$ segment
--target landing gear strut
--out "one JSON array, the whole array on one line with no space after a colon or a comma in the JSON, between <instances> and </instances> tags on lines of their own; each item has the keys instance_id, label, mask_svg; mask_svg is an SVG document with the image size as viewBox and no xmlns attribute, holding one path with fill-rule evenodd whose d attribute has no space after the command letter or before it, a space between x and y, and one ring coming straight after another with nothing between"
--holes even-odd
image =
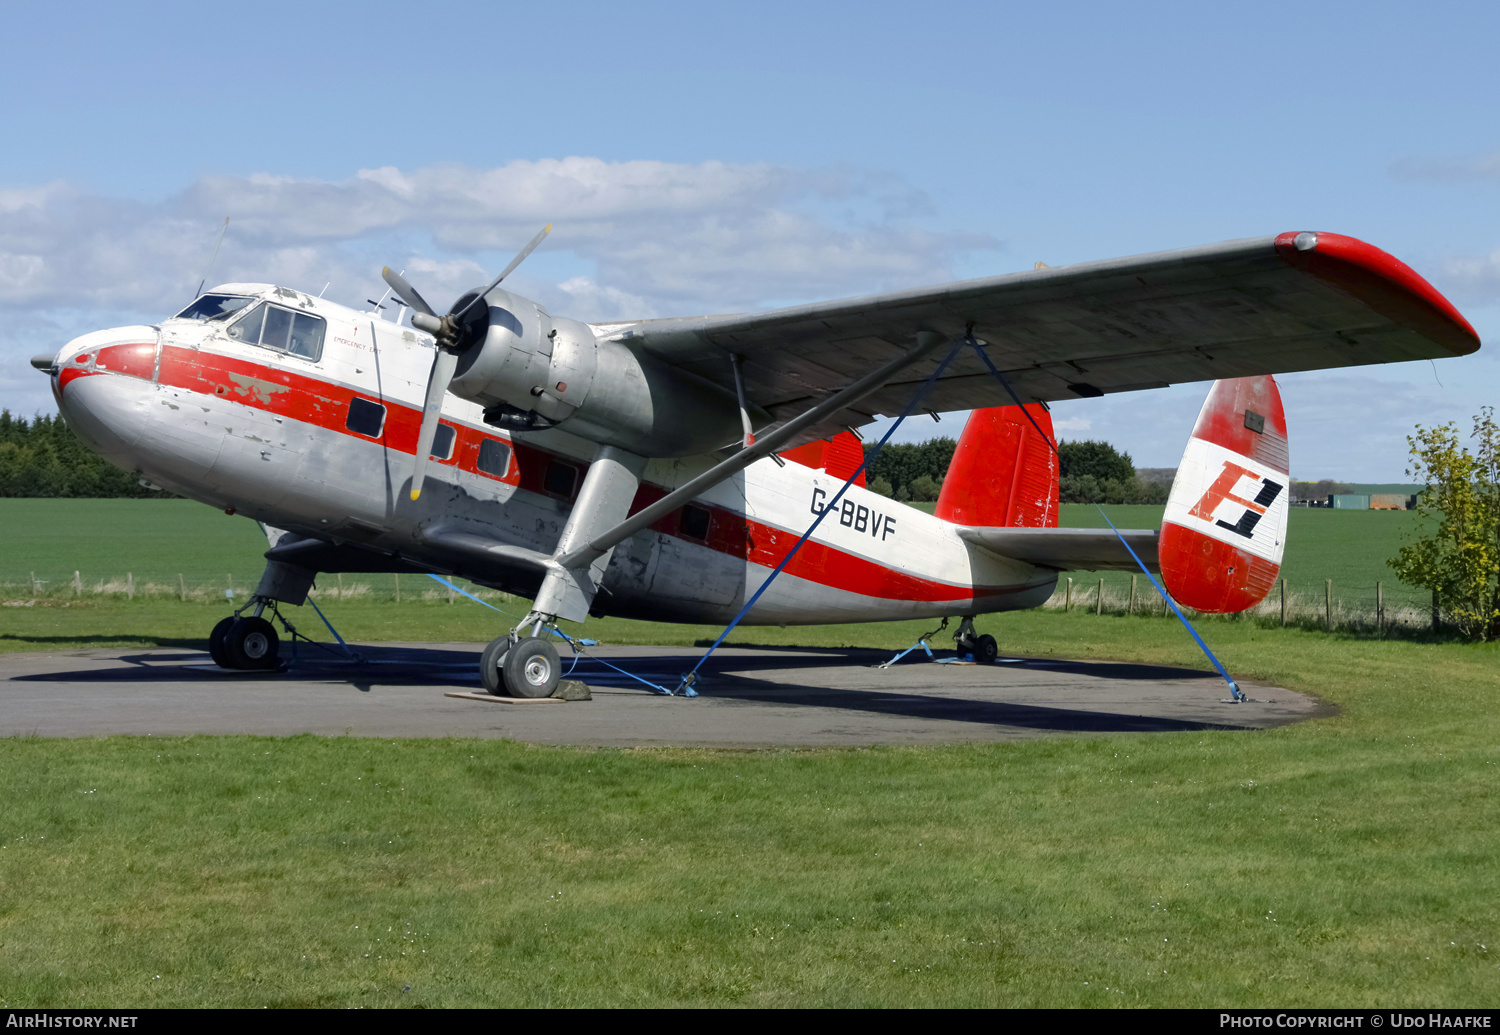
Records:
<instances>
[{"instance_id":1,"label":"landing gear strut","mask_svg":"<svg viewBox=\"0 0 1500 1035\"><path fill-rule=\"evenodd\" d=\"M959 626L954 635L954 639L958 653L970 655L977 664L993 664L998 656L998 646L996 641L991 635L977 635L973 625L972 615L962 618Z\"/></svg>"}]
</instances>

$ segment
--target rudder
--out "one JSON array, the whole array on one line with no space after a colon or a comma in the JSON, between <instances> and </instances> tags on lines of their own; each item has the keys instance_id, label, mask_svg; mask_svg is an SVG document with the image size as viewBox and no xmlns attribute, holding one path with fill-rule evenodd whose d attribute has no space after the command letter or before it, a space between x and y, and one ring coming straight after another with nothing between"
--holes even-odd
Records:
<instances>
[{"instance_id":1,"label":"rudder","mask_svg":"<svg viewBox=\"0 0 1500 1035\"><path fill-rule=\"evenodd\" d=\"M963 525L998 527L1057 527L1059 494L1058 463L1050 413L1040 403L1024 407L1008 406L972 410L963 430L941 488L934 513L939 519Z\"/></svg>"}]
</instances>

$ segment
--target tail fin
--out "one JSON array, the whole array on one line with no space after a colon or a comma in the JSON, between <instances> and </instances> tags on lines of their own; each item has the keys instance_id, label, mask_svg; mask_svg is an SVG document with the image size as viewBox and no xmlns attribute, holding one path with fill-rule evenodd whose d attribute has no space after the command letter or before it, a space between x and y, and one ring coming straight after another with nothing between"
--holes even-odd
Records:
<instances>
[{"instance_id":1,"label":"tail fin","mask_svg":"<svg viewBox=\"0 0 1500 1035\"><path fill-rule=\"evenodd\" d=\"M838 432L832 439L811 442L779 453L781 457L814 469L820 469L841 480L846 479L858 469L864 458L863 448L855 435L848 431ZM859 486L866 487L866 474L862 470L854 482Z\"/></svg>"},{"instance_id":2,"label":"tail fin","mask_svg":"<svg viewBox=\"0 0 1500 1035\"><path fill-rule=\"evenodd\" d=\"M1277 387L1270 375L1215 381L1200 413L1172 487L1159 540L1159 556L1164 582L1175 600L1204 612L1241 612L1259 603L1276 583L1283 554L1288 516L1289 458L1284 411Z\"/></svg>"},{"instance_id":3,"label":"tail fin","mask_svg":"<svg viewBox=\"0 0 1500 1035\"><path fill-rule=\"evenodd\" d=\"M964 525L1014 527L1056 527L1058 523L1059 475L1051 415L1041 404L1024 407L1010 406L972 410L956 448L934 510L939 519Z\"/></svg>"}]
</instances>

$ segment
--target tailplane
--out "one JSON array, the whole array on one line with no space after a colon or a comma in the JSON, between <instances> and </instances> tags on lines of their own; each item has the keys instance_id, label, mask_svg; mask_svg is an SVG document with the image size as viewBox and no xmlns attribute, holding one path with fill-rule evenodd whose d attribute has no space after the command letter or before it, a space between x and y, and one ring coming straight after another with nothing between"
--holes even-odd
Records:
<instances>
[{"instance_id":1,"label":"tailplane","mask_svg":"<svg viewBox=\"0 0 1500 1035\"><path fill-rule=\"evenodd\" d=\"M1284 410L1274 378L1267 376L1215 381L1203 406L1176 475L1165 512L1159 543L1160 567L1167 588L1175 600L1200 611L1219 613L1244 611L1264 599L1279 575L1287 529L1289 476L1289 457Z\"/></svg>"},{"instance_id":2,"label":"tailplane","mask_svg":"<svg viewBox=\"0 0 1500 1035\"><path fill-rule=\"evenodd\" d=\"M939 519L967 526L1012 527L1057 527L1059 495L1058 464L1051 415L1042 405L1008 406L972 410L944 478L934 513Z\"/></svg>"}]
</instances>

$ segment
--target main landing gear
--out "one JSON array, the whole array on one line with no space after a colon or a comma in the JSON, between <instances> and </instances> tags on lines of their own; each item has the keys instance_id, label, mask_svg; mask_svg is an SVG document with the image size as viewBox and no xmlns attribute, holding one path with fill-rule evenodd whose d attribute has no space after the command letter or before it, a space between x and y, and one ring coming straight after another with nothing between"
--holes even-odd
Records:
<instances>
[{"instance_id":1,"label":"main landing gear","mask_svg":"<svg viewBox=\"0 0 1500 1035\"><path fill-rule=\"evenodd\" d=\"M551 696L558 686L562 670L558 653L551 643L535 635L522 637L514 632L491 641L481 656L481 680L486 690L493 695L523 698L542 698Z\"/></svg>"},{"instance_id":2,"label":"main landing gear","mask_svg":"<svg viewBox=\"0 0 1500 1035\"><path fill-rule=\"evenodd\" d=\"M242 670L273 670L278 667L280 640L272 624L261 616L265 603L256 599L254 614L246 616L236 615L225 618L215 625L210 635L210 653L215 663L223 668Z\"/></svg>"}]
</instances>

